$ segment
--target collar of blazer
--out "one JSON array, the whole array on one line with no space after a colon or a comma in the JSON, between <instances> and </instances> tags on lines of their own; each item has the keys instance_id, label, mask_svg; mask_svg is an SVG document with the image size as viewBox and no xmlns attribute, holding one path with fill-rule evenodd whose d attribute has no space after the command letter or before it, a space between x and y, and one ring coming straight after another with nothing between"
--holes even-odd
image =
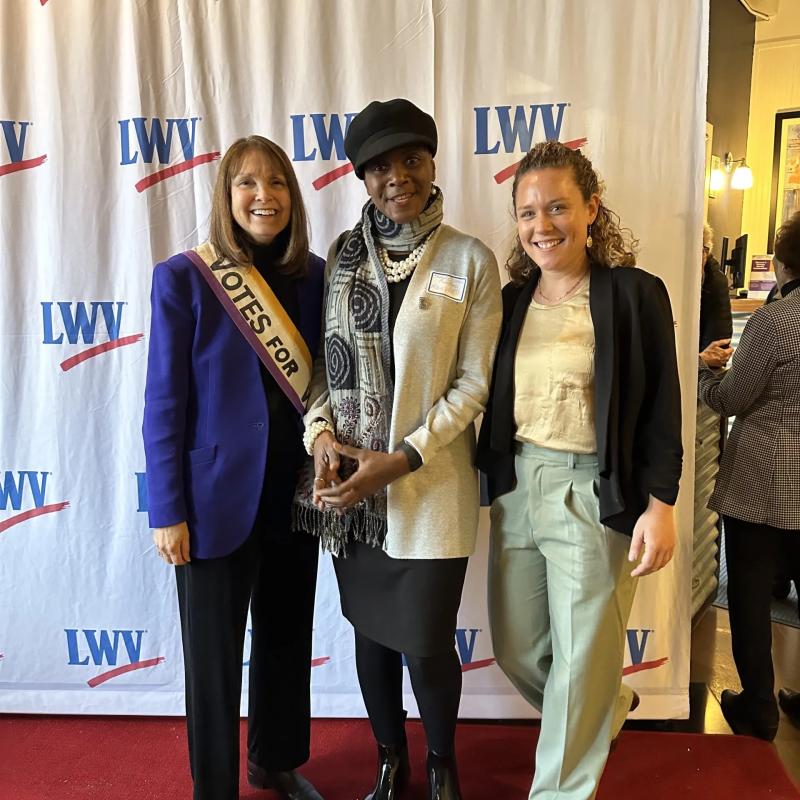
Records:
<instances>
[{"instance_id":1,"label":"collar of blazer","mask_svg":"<svg viewBox=\"0 0 800 800\"><path fill-rule=\"evenodd\" d=\"M800 278L799 278L786 282L782 288L780 293L782 298L785 299L790 295L800 290Z\"/></svg>"},{"instance_id":2,"label":"collar of blazer","mask_svg":"<svg viewBox=\"0 0 800 800\"><path fill-rule=\"evenodd\" d=\"M614 320L615 312L613 270L591 262L590 309L595 337L595 423L600 474L607 478L612 462L610 443L614 444L617 425L618 395L618 377L615 370L617 342L614 333ZM498 348L491 422L491 448L500 452L512 451L515 432L514 417L514 372L517 344L541 271L536 268L527 282L516 290L516 295Z\"/></svg>"}]
</instances>

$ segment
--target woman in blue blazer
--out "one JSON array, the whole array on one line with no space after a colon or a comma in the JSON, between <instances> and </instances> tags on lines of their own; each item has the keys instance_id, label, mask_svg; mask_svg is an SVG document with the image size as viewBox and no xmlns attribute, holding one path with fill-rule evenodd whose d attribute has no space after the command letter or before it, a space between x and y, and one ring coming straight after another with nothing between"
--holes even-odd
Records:
<instances>
[{"instance_id":1,"label":"woman in blue blazer","mask_svg":"<svg viewBox=\"0 0 800 800\"><path fill-rule=\"evenodd\" d=\"M239 713L244 639L249 605L252 622L249 701L248 778L252 786L275 789L281 798L321 798L309 782L293 770L309 757L311 635L318 550L314 537L290 533L290 508L298 471L304 459L301 418L305 362L313 360L319 338L324 264L309 251L308 226L300 190L289 159L277 145L257 135L237 140L223 157L214 191L209 242L157 265L153 273L151 322L143 430L149 497L149 517L158 553L175 567L184 652L189 750L195 800L238 798Z\"/></svg>"}]
</instances>

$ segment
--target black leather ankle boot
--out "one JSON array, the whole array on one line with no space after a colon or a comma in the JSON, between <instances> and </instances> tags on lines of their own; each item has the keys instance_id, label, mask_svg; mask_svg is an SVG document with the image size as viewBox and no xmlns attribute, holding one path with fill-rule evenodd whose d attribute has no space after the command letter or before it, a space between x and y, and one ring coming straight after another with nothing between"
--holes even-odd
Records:
<instances>
[{"instance_id":1,"label":"black leather ankle boot","mask_svg":"<svg viewBox=\"0 0 800 800\"><path fill-rule=\"evenodd\" d=\"M407 741L401 746L382 745L378 742L377 749L378 759L376 785L372 792L364 800L395 800L400 797L400 792L407 786L410 776L410 768Z\"/></svg>"},{"instance_id":2,"label":"black leather ankle boot","mask_svg":"<svg viewBox=\"0 0 800 800\"><path fill-rule=\"evenodd\" d=\"M430 796L430 800L461 800L461 796L455 758L454 756L442 756L430 751L427 758L427 766Z\"/></svg>"}]
</instances>

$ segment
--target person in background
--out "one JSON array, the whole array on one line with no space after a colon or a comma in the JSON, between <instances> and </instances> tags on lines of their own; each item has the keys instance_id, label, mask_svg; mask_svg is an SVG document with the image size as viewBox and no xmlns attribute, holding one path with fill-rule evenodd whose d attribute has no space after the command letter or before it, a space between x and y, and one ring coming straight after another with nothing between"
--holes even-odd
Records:
<instances>
[{"instance_id":1,"label":"person in background","mask_svg":"<svg viewBox=\"0 0 800 800\"><path fill-rule=\"evenodd\" d=\"M438 137L434 119L406 99L370 103L353 119L345 138L345 150L370 198L353 228L341 235L328 256L323 352L315 368L306 423L306 444L314 456L315 472L298 491L297 511L301 528L319 533L324 547L332 551L344 616L354 625L357 675L377 746L377 778L368 800L396 800L409 781L409 762L403 704L404 656L427 739L429 800L459 800L461 796L456 766L455 736L462 681L461 665L455 649L455 630L468 559L475 547L479 509L479 482L474 460L476 418L484 410L501 317L500 280L495 256L482 242L443 223L444 195L434 183Z\"/></svg>"},{"instance_id":2,"label":"person in background","mask_svg":"<svg viewBox=\"0 0 800 800\"><path fill-rule=\"evenodd\" d=\"M777 232L773 265L781 298L755 310L746 325L728 371L720 374L699 361L699 399L723 415L736 417L723 455L715 487L708 505L723 516L728 584L728 594L733 654L743 691L723 690L720 708L733 731L772 741L778 729L779 714L774 692L770 606L771 590L781 560L788 551L794 564L800 561L800 334L800 212ZM796 692L783 692L780 699L788 713L795 713L800 703Z\"/></svg>"},{"instance_id":3,"label":"person in background","mask_svg":"<svg viewBox=\"0 0 800 800\"><path fill-rule=\"evenodd\" d=\"M611 745L639 697L621 682L628 619L638 577L660 570L671 560L676 539L673 511L682 467L681 410L672 310L666 288L659 278L635 266L634 241L625 240L616 217L603 201L601 184L589 159L560 142L538 143L519 164L511 193L518 233L507 267L511 280L503 289L504 319L490 399L480 432L477 463L487 475L492 504L489 609L493 645L498 664L518 690L542 714L531 800L588 800L594 798Z\"/></svg>"},{"instance_id":4,"label":"person in background","mask_svg":"<svg viewBox=\"0 0 800 800\"><path fill-rule=\"evenodd\" d=\"M718 262L711 253L713 246L713 229L706 223L703 228L703 243L701 259L702 282L701 287L700 318L700 357L707 366L713 368L721 368L726 365L733 351L730 345L732 334L732 313L727 279Z\"/></svg>"},{"instance_id":5,"label":"person in background","mask_svg":"<svg viewBox=\"0 0 800 800\"><path fill-rule=\"evenodd\" d=\"M209 242L157 265L153 271L152 306L143 431L149 498L149 517L158 554L175 569L184 658L189 755L195 800L237 800L239 796L239 717L244 642L249 605L253 627L249 665L248 780L255 787L273 789L282 800L322 800L315 788L294 769L309 758L311 641L319 542L304 532L291 532L291 505L299 470L306 459L302 444L301 413L319 337L323 286L323 261L309 252L308 226L301 193L290 161L278 145L258 135L234 141L221 162L213 195Z\"/></svg>"}]
</instances>

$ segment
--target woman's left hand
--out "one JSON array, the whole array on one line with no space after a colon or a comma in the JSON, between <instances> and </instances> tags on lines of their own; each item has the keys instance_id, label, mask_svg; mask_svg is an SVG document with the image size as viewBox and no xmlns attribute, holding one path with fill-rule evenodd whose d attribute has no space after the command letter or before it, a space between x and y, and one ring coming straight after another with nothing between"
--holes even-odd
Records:
<instances>
[{"instance_id":1,"label":"woman's left hand","mask_svg":"<svg viewBox=\"0 0 800 800\"><path fill-rule=\"evenodd\" d=\"M631 577L638 577L654 573L667 565L673 556L676 540L676 533L673 507L651 496L648 506L638 519L634 528L629 554L629 561L637 561L645 549L641 561L631 573Z\"/></svg>"},{"instance_id":2,"label":"woman's left hand","mask_svg":"<svg viewBox=\"0 0 800 800\"><path fill-rule=\"evenodd\" d=\"M394 480L410 472L408 459L402 449L392 453L387 453L357 448L337 443L334 447L339 454L358 462L357 470L352 476L340 484L318 490L316 494L324 503L326 507L343 509L353 505L362 499L377 493Z\"/></svg>"}]
</instances>

